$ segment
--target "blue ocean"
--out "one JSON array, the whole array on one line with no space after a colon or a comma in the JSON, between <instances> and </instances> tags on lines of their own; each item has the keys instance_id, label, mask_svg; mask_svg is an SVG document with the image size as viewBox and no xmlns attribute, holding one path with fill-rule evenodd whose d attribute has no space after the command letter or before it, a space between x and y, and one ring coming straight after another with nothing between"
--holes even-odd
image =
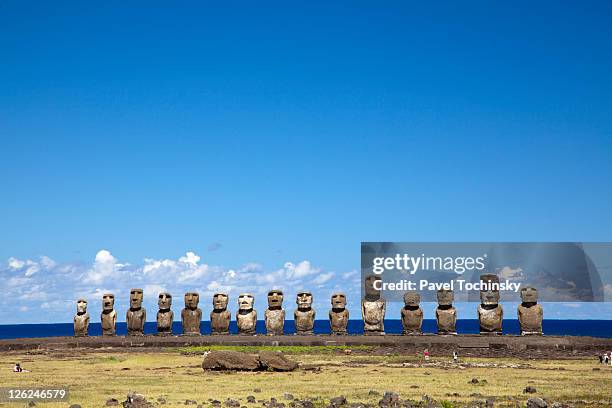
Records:
<instances>
[{"instance_id":1,"label":"blue ocean","mask_svg":"<svg viewBox=\"0 0 612 408\"><path fill-rule=\"evenodd\" d=\"M555 335L586 336L612 338L612 320L543 320L543 330L545 335ZM57 324L36 324L0 325L0 339L31 338L38 337L73 336L73 323L59 323ZM457 323L458 334L477 334L479 330L478 319L459 319ZM504 320L503 327L504 334L519 335L519 320ZM391 334L400 334L402 330L401 320L385 320L385 332ZM330 329L328 320L316 320L315 325L315 334L328 334ZM350 320L348 327L349 334L361 334L363 330L363 323L359 320ZM423 332L428 333L436 333L436 321L432 319L426 319L423 323ZM91 323L89 330L91 336L101 336L101 328L100 323ZM156 322L146 322L145 327L145 334L156 334ZM295 332L294 321L285 321L285 334L291 334ZM125 335L127 331L125 322L117 322L117 335ZM202 325L202 334L210 334L210 322L204 321ZM257 321L257 333L265 334L265 325L263 321ZM181 333L181 322L174 322L173 329L175 333ZM236 323L232 321L230 325L230 333L237 333Z\"/></svg>"}]
</instances>

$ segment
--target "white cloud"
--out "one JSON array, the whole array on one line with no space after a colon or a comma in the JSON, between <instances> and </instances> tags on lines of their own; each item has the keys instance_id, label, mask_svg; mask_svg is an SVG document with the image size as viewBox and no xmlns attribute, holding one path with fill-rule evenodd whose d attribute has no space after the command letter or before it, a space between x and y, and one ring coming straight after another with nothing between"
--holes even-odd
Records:
<instances>
[{"instance_id":1,"label":"white cloud","mask_svg":"<svg viewBox=\"0 0 612 408\"><path fill-rule=\"evenodd\" d=\"M310 282L315 285L321 285L327 282L334 276L334 272L328 272L326 273L321 273L315 278Z\"/></svg>"},{"instance_id":2,"label":"white cloud","mask_svg":"<svg viewBox=\"0 0 612 408\"><path fill-rule=\"evenodd\" d=\"M12 270L18 270L24 267L25 266L25 262L16 258L12 257L11 256L8 261L9 268Z\"/></svg>"},{"instance_id":3,"label":"white cloud","mask_svg":"<svg viewBox=\"0 0 612 408\"><path fill-rule=\"evenodd\" d=\"M94 263L91 268L87 272L84 281L88 283L100 284L107 279L113 277L127 265L125 264L118 263L116 258L107 250L103 249L96 254Z\"/></svg>"}]
</instances>

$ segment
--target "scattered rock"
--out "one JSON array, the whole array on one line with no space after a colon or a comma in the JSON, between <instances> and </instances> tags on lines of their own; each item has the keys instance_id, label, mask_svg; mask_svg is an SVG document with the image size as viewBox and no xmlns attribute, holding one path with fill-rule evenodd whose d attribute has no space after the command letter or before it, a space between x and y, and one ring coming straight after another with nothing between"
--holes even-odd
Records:
<instances>
[{"instance_id":1,"label":"scattered rock","mask_svg":"<svg viewBox=\"0 0 612 408\"><path fill-rule=\"evenodd\" d=\"M107 406L117 406L119 405L119 401L117 399L113 398L109 399L108 399L105 404Z\"/></svg>"},{"instance_id":2,"label":"scattered rock","mask_svg":"<svg viewBox=\"0 0 612 408\"><path fill-rule=\"evenodd\" d=\"M256 388L252 391L256 393L260 393L261 391L261 389L260 388Z\"/></svg>"},{"instance_id":3,"label":"scattered rock","mask_svg":"<svg viewBox=\"0 0 612 408\"><path fill-rule=\"evenodd\" d=\"M288 393L284 393L284 398L287 400L294 400L294 396L292 394Z\"/></svg>"},{"instance_id":4,"label":"scattered rock","mask_svg":"<svg viewBox=\"0 0 612 408\"><path fill-rule=\"evenodd\" d=\"M184 405L197 405L197 401L193 400L191 400L187 399L186 401L185 399Z\"/></svg>"},{"instance_id":5,"label":"scattered rock","mask_svg":"<svg viewBox=\"0 0 612 408\"><path fill-rule=\"evenodd\" d=\"M368 395L373 396L377 396L381 394L378 391L374 390L369 390Z\"/></svg>"},{"instance_id":6,"label":"scattered rock","mask_svg":"<svg viewBox=\"0 0 612 408\"><path fill-rule=\"evenodd\" d=\"M410 388L413 389L417 389L420 387L417 385L411 385Z\"/></svg>"},{"instance_id":7,"label":"scattered rock","mask_svg":"<svg viewBox=\"0 0 612 408\"><path fill-rule=\"evenodd\" d=\"M256 400L254 396L250 395L248 396L247 397L247 403L256 403Z\"/></svg>"},{"instance_id":8,"label":"scattered rock","mask_svg":"<svg viewBox=\"0 0 612 408\"><path fill-rule=\"evenodd\" d=\"M157 402L161 405L163 405L167 403L166 399L162 397L159 397L157 400Z\"/></svg>"},{"instance_id":9,"label":"scattered rock","mask_svg":"<svg viewBox=\"0 0 612 408\"><path fill-rule=\"evenodd\" d=\"M543 399L535 397L534 398L530 398L528 399L526 404L526 408L547 408L548 406L546 402Z\"/></svg>"},{"instance_id":10,"label":"scattered rock","mask_svg":"<svg viewBox=\"0 0 612 408\"><path fill-rule=\"evenodd\" d=\"M340 407L347 404L347 401L345 397L344 396L341 396L333 398L330 401L330 403L332 407Z\"/></svg>"},{"instance_id":11,"label":"scattered rock","mask_svg":"<svg viewBox=\"0 0 612 408\"><path fill-rule=\"evenodd\" d=\"M37 404L33 401L30 401L27 405L27 407L35 407L36 405Z\"/></svg>"},{"instance_id":12,"label":"scattered rock","mask_svg":"<svg viewBox=\"0 0 612 408\"><path fill-rule=\"evenodd\" d=\"M82 408L81 405L77 404L73 404L68 408Z\"/></svg>"},{"instance_id":13,"label":"scattered rock","mask_svg":"<svg viewBox=\"0 0 612 408\"><path fill-rule=\"evenodd\" d=\"M472 378L470 382L468 383L477 384L479 383L479 380L476 378Z\"/></svg>"},{"instance_id":14,"label":"scattered rock","mask_svg":"<svg viewBox=\"0 0 612 408\"><path fill-rule=\"evenodd\" d=\"M314 408L314 405L312 401L308 400L300 400L296 402L295 407L298 408Z\"/></svg>"},{"instance_id":15,"label":"scattered rock","mask_svg":"<svg viewBox=\"0 0 612 408\"><path fill-rule=\"evenodd\" d=\"M241 405L239 401L231 399L227 399L224 404L226 407L231 408L240 408Z\"/></svg>"},{"instance_id":16,"label":"scattered rock","mask_svg":"<svg viewBox=\"0 0 612 408\"><path fill-rule=\"evenodd\" d=\"M128 393L127 398L122 404L124 408L153 408L153 405L147 402L145 397L141 394L133 393Z\"/></svg>"},{"instance_id":17,"label":"scattered rock","mask_svg":"<svg viewBox=\"0 0 612 408\"><path fill-rule=\"evenodd\" d=\"M535 387L531 386L528 386L524 388L523 393L525 393L532 394L537 392L537 389Z\"/></svg>"},{"instance_id":18,"label":"scattered rock","mask_svg":"<svg viewBox=\"0 0 612 408\"><path fill-rule=\"evenodd\" d=\"M399 394L390 391L386 391L383 396L383 397L379 402L378 404L380 408L396 408L400 406L400 399Z\"/></svg>"}]
</instances>

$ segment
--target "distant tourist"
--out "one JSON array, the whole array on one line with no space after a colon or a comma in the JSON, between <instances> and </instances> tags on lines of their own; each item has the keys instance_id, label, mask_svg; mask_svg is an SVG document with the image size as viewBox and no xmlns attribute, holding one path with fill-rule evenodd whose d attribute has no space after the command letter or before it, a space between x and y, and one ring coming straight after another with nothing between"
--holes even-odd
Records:
<instances>
[{"instance_id":1,"label":"distant tourist","mask_svg":"<svg viewBox=\"0 0 612 408\"><path fill-rule=\"evenodd\" d=\"M23 372L23 370L21 366L20 367L20 363L16 363L13 369L14 372L18 372L19 373Z\"/></svg>"},{"instance_id":2,"label":"distant tourist","mask_svg":"<svg viewBox=\"0 0 612 408\"><path fill-rule=\"evenodd\" d=\"M429 349L425 349L423 355L424 353L424 358L426 362L428 362L430 357L430 354L428 350Z\"/></svg>"},{"instance_id":3,"label":"distant tourist","mask_svg":"<svg viewBox=\"0 0 612 408\"><path fill-rule=\"evenodd\" d=\"M609 360L608 354L606 352L603 357L604 363L605 364L607 365Z\"/></svg>"},{"instance_id":4,"label":"distant tourist","mask_svg":"<svg viewBox=\"0 0 612 408\"><path fill-rule=\"evenodd\" d=\"M601 355L598 355L600 364L603 364L604 359L603 355L599 354Z\"/></svg>"},{"instance_id":5,"label":"distant tourist","mask_svg":"<svg viewBox=\"0 0 612 408\"><path fill-rule=\"evenodd\" d=\"M458 355L457 351L453 351L453 359L454 363L458 363Z\"/></svg>"}]
</instances>

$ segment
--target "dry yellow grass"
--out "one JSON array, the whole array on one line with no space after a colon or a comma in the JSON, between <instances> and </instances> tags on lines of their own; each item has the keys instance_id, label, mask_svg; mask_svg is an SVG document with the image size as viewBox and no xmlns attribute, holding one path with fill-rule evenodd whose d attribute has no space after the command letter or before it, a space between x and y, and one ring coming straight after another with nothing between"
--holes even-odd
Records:
<instances>
[{"instance_id":1,"label":"dry yellow grass","mask_svg":"<svg viewBox=\"0 0 612 408\"><path fill-rule=\"evenodd\" d=\"M166 407L183 407L187 398L210 407L209 398L223 401L227 398L239 399L243 405L262 406L246 404L246 396L253 395L258 399L278 398L283 403L283 393L292 393L296 398L319 397L324 399L344 395L352 402L360 401L376 404L380 397L369 395L369 390L399 392L402 398L420 400L425 393L437 400L447 400L455 406L461 406L472 400L495 396L497 406L522 406L528 397L522 391L528 384L537 388L537 396L557 401L584 400L597 402L594 406L612 406L612 368L599 366L594 360L563 360L559 361L495 359L465 359L468 367L454 366L445 358L433 359L434 365L415 367L410 363L415 357L400 356L346 355L339 352L320 354L293 354L289 357L305 365L322 365L319 372L303 370L289 373L258 372L254 373L234 373L204 372L200 367L202 355L184 355L177 351L155 352L88 352L75 350L62 355L42 354L38 355L0 354L0 384L5 387L52 386L64 385L70 388L70 403L80 403L83 408L103 407L107 399L115 398L122 402L130 391L142 393L152 402L161 396L167 400ZM15 360L32 372L17 374L10 371ZM45 403L44 408L69 407L69 402ZM470 384L471 378L486 379L486 384ZM528 365L523 368L510 368L518 364ZM24 405L3 403L3 407ZM260 393L253 392L257 388L261 389Z\"/></svg>"}]
</instances>

